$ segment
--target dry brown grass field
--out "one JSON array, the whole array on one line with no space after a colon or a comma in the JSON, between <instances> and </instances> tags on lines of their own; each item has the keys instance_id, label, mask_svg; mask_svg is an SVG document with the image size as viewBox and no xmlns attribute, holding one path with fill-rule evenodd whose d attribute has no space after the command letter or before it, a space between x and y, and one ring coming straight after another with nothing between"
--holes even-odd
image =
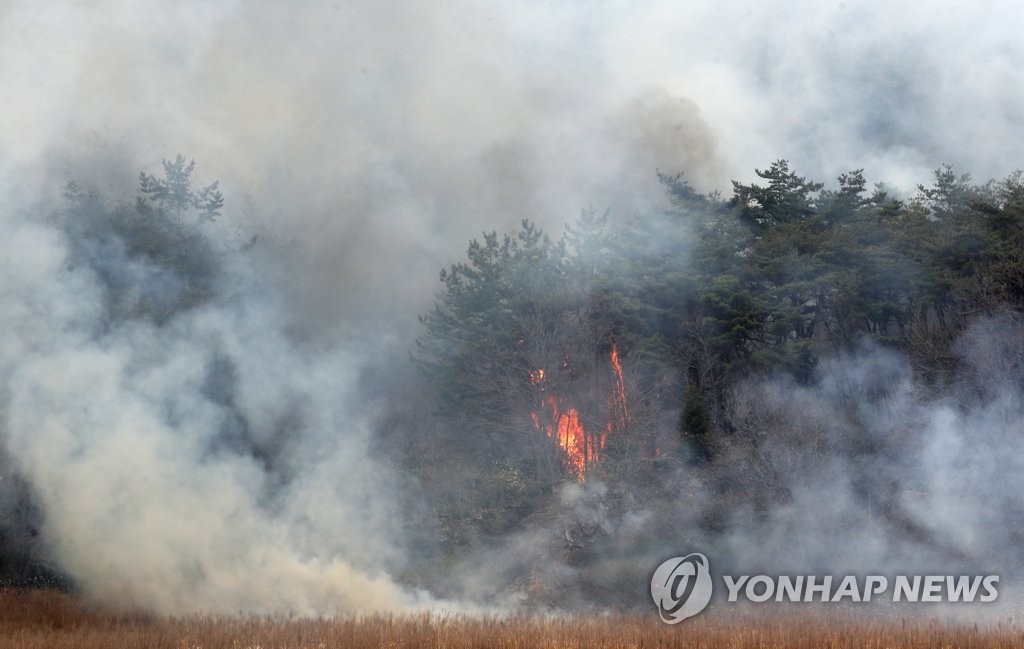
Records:
<instances>
[{"instance_id":1,"label":"dry brown grass field","mask_svg":"<svg viewBox=\"0 0 1024 649\"><path fill-rule=\"evenodd\" d=\"M309 619L282 619L247 617L211 617L161 618L139 614L113 614L91 609L69 595L52 591L0 590L0 647L97 649L102 647L187 649L306 648L422 648L477 649L486 647L509 648L655 648L830 648L925 649L950 647L1005 648L1024 647L1024 629L997 624L982 627L971 624L956 625L937 621L870 621L847 618L702 616L672 627L661 623L654 615L584 618L476 618L428 616Z\"/></svg>"}]
</instances>

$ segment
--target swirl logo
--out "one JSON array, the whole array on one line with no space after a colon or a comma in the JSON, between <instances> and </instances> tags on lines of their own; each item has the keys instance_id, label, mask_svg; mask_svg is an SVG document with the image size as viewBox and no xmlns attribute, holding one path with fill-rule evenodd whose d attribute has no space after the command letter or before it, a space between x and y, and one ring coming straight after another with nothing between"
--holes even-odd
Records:
<instances>
[{"instance_id":1,"label":"swirl logo","mask_svg":"<svg viewBox=\"0 0 1024 649\"><path fill-rule=\"evenodd\" d=\"M664 562L654 572L651 585L651 595L658 608L660 617L665 623L674 624L700 613L709 603L713 591L708 558L698 552L682 557L675 557Z\"/></svg>"}]
</instances>

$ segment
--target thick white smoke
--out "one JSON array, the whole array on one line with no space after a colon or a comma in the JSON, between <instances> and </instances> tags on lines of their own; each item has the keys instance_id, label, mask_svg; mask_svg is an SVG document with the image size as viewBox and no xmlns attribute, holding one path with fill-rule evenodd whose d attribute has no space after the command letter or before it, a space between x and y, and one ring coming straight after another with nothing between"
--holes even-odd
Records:
<instances>
[{"instance_id":1,"label":"thick white smoke","mask_svg":"<svg viewBox=\"0 0 1024 649\"><path fill-rule=\"evenodd\" d=\"M226 248L215 253L222 264L216 298L203 306L177 312L161 323L145 316L141 298L135 296L141 317L112 317L107 306L115 291L120 299L173 281L172 273L144 257L123 255L116 238L102 240L106 276L100 274L80 247L93 242L70 242L56 219L20 218L7 210L0 219L1 236L12 247L0 263L4 340L0 348L5 444L16 470L31 484L44 516L42 532L50 558L92 597L103 603L175 614L192 611L333 613L357 610L400 610L417 604L414 597L395 586L386 572L402 569L398 517L391 504L395 476L369 458L367 428L353 400L353 385L364 357L335 347L305 349L291 342L283 329L280 304L256 282L242 257Z\"/></svg>"},{"instance_id":2,"label":"thick white smoke","mask_svg":"<svg viewBox=\"0 0 1024 649\"><path fill-rule=\"evenodd\" d=\"M767 571L771 574L994 574L1002 576L1001 608L993 612L1017 611L1019 599L1021 500L1021 458L1024 453L1024 373L1024 325L1019 314L1005 313L978 318L957 343L955 378L943 385L929 385L901 353L866 344L857 353L823 360L816 383L803 387L785 379L759 379L737 387L732 414L737 425L737 455L746 458L727 469L728 479L751 485L758 497L730 507L727 540L720 549L738 569Z\"/></svg>"},{"instance_id":3,"label":"thick white smoke","mask_svg":"<svg viewBox=\"0 0 1024 649\"><path fill-rule=\"evenodd\" d=\"M436 269L461 255L466 241L484 229L508 230L527 216L554 230L588 204L625 214L663 201L654 171L684 172L699 190L723 189L778 157L789 157L800 172L827 179L851 167L867 167L867 175L910 187L945 160L984 179L1020 164L1015 138L1022 122L1020 12L1012 2L922 4L907 2L772 3L726 2L491 3L315 2L0 2L0 175L0 240L7 242L0 263L2 403L7 451L39 497L52 558L98 599L170 612L393 609L414 601L386 576L402 569L401 532L392 496L399 479L368 454L370 414L357 383L366 367L392 360L436 289ZM151 173L178 151L197 157L206 179L221 178L229 204L213 235L224 268L211 300L164 320L109 317L109 293L118 292L122 307L175 294L177 277L111 250L80 251L79 235L31 207L69 176L114 196L130 196L139 168ZM877 420L962 481L972 476L958 461L963 429L1018 422L1012 392L989 394L981 415L966 416L950 406L906 400ZM821 492L849 471L844 461L834 472L808 473L806 488L792 487L794 531L811 525L801 498L835 494L823 515L862 495L858 489ZM941 503L905 497L906 520L983 518L975 498L940 491ZM805 428L834 423L832 398L808 392ZM976 546L966 532L949 529L939 540L967 552ZM632 519L640 530L658 518L638 506ZM920 422L929 435L911 436L894 421ZM261 242L245 256L236 250L255 233ZM1010 461L995 451L985 461Z\"/></svg>"}]
</instances>

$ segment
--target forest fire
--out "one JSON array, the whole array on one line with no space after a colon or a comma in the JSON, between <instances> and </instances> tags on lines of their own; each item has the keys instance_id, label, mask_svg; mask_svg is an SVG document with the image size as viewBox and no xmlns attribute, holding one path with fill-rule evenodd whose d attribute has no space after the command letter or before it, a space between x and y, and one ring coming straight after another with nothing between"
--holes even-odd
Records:
<instances>
[{"instance_id":1,"label":"forest fire","mask_svg":"<svg viewBox=\"0 0 1024 649\"><path fill-rule=\"evenodd\" d=\"M611 406L621 428L628 428L629 420L629 416L624 377L622 368L619 356L617 344L613 338L609 337L611 345L610 359L614 375L615 382L613 392L610 396Z\"/></svg>"},{"instance_id":2,"label":"forest fire","mask_svg":"<svg viewBox=\"0 0 1024 649\"><path fill-rule=\"evenodd\" d=\"M614 385L609 397L610 419L599 433L588 432L583 423L578 410L568 405L565 397L546 393L548 389L545 371L541 368L530 371L530 382L545 393L538 411L531 412L531 418L536 428L545 432L549 438L555 439L565 455L566 466L578 480L584 480L589 466L600 459L608 434L615 430L620 430L628 426L629 417L623 373L616 342L611 340L610 360L614 377Z\"/></svg>"},{"instance_id":3,"label":"forest fire","mask_svg":"<svg viewBox=\"0 0 1024 649\"><path fill-rule=\"evenodd\" d=\"M566 465L578 479L583 480L589 464L598 460L600 451L604 444L606 433L602 432L599 436L587 433L582 423L578 410L566 405L564 398L556 395L547 395L542 400L540 412L532 412L531 417L535 426L540 430L544 430L549 437L557 440L560 448L564 451Z\"/></svg>"}]
</instances>

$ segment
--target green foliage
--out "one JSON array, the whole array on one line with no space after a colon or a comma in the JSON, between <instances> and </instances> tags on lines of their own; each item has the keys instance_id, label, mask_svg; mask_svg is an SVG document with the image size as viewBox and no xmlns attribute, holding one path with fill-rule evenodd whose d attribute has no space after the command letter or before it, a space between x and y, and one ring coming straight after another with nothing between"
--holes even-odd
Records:
<instances>
[{"instance_id":1,"label":"green foliage","mask_svg":"<svg viewBox=\"0 0 1024 649\"><path fill-rule=\"evenodd\" d=\"M97 274L105 291L108 318L112 321L141 318L162 322L176 314L207 302L214 295L219 263L210 241L203 231L204 223L215 218L224 204L216 182L201 188L193 187L194 161L188 162L180 155L173 161L164 161L164 179L141 173L139 191L134 204L108 204L97 192L86 190L72 182L65 189L66 208L62 215L72 248L74 263L89 266ZM184 219L194 211L196 219Z\"/></svg>"},{"instance_id":2,"label":"green foliage","mask_svg":"<svg viewBox=\"0 0 1024 649\"><path fill-rule=\"evenodd\" d=\"M193 175L195 168L195 160L188 161L179 153L173 161L163 160L164 178L158 178L140 171L140 191L137 200L137 208L140 213L147 214L155 210L174 215L178 220L187 210L194 210L199 221L210 221L219 215L224 203L223 195L219 190L219 180L199 188L193 188Z\"/></svg>"},{"instance_id":3,"label":"green foliage","mask_svg":"<svg viewBox=\"0 0 1024 649\"><path fill-rule=\"evenodd\" d=\"M733 430L727 407L736 384L752 374L782 373L801 383L813 381L820 356L854 349L865 338L904 349L923 378L938 380L953 368L952 342L971 315L1008 305L1024 309L1024 178L1019 171L1001 181L978 185L946 164L907 203L893 198L880 184L870 188L862 168L841 174L831 188L797 174L784 159L756 172L759 183L733 183L734 196L727 201L695 191L681 175L660 175L673 208L612 222L607 213L585 212L556 244L526 221L516 238L490 233L469 246L468 260L442 272L443 289L434 310L423 318L426 333L419 341L422 359L451 405L478 404L494 423L514 418L525 402L506 398L532 367L549 367L552 359L572 357L575 366L581 349L599 350L610 333L621 343L640 379L639 392L651 395L658 408L678 411L677 430L703 461L711 460ZM610 448L630 445L618 438ZM572 336L554 335L570 327Z\"/></svg>"},{"instance_id":4,"label":"green foliage","mask_svg":"<svg viewBox=\"0 0 1024 649\"><path fill-rule=\"evenodd\" d=\"M682 410L679 421L679 429L684 441L688 443L700 461L709 461L714 458L715 450L714 433L708 410L704 403L704 399L697 384L691 382L685 393Z\"/></svg>"},{"instance_id":5,"label":"green foliage","mask_svg":"<svg viewBox=\"0 0 1024 649\"><path fill-rule=\"evenodd\" d=\"M780 159L772 163L768 170L754 170L757 175L768 182L767 186L763 187L756 184L746 185L734 181L732 203L739 211L740 218L755 230L763 230L782 224L801 221L815 213L816 207L814 194L823 188L823 184L808 181L790 170L788 161Z\"/></svg>"},{"instance_id":6,"label":"green foliage","mask_svg":"<svg viewBox=\"0 0 1024 649\"><path fill-rule=\"evenodd\" d=\"M420 318L426 332L417 342L419 365L441 388L443 403L484 424L506 421L510 415L507 395L512 385L528 379L532 367L527 350L543 343L542 334L551 330L564 314L568 298L564 243L555 243L531 222L524 220L518 235L499 237L496 232L485 233L482 240L472 240L467 251L468 261L451 265L439 275L444 288L432 310Z\"/></svg>"},{"instance_id":7,"label":"green foliage","mask_svg":"<svg viewBox=\"0 0 1024 649\"><path fill-rule=\"evenodd\" d=\"M973 203L971 207L977 212L983 224L982 232L985 242L979 259L983 273L980 299L1009 304L1018 309L1024 308L1024 173L1016 171L995 185L993 195Z\"/></svg>"}]
</instances>

